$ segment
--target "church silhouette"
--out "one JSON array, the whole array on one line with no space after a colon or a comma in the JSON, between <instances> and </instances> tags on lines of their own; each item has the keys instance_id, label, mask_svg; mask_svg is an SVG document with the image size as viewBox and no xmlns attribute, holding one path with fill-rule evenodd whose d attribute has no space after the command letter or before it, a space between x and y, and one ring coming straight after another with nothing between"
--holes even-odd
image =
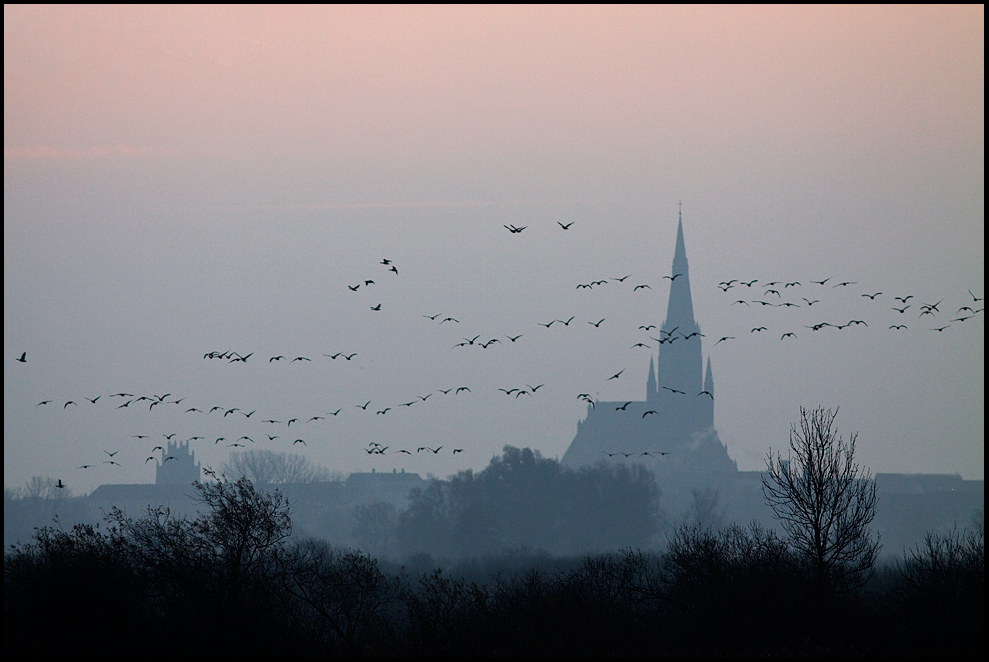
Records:
<instances>
[{"instance_id":1,"label":"church silhouette","mask_svg":"<svg viewBox=\"0 0 989 662\"><path fill-rule=\"evenodd\" d=\"M643 464L655 473L665 496L676 501L689 498L692 488L720 487L737 472L737 464L729 456L714 427L715 390L710 358L704 370L700 327L694 317L681 213L679 219L672 271L666 278L671 280L667 313L658 338L658 354L651 357L644 401L624 402L596 401L589 403L586 418L578 423L576 435L562 459L562 464L572 468L604 461Z\"/></svg>"}]
</instances>

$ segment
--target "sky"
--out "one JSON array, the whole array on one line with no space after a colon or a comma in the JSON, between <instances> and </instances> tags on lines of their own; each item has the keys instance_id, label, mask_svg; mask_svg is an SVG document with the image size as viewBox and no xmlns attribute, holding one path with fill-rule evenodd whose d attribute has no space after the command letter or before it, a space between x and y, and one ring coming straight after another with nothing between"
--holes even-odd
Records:
<instances>
[{"instance_id":1,"label":"sky","mask_svg":"<svg viewBox=\"0 0 989 662\"><path fill-rule=\"evenodd\" d=\"M404 470L439 477L484 466L506 445L533 447L548 457L562 457L588 409L579 392L604 400L644 400L650 350L636 347L665 316L677 224L681 209L695 313L715 376L715 428L741 470L761 470L769 451L785 447L801 407L838 407L838 430L858 434L857 459L873 472L940 472L984 479L984 7L70 7L4 6L4 483L9 488L48 474L83 495L103 483L154 482L153 446L188 438L202 464L219 469L233 451L255 448L300 452L335 472ZM205 357L212 352L251 355L247 362ZM500 392L543 385L523 398Z\"/></svg>"}]
</instances>

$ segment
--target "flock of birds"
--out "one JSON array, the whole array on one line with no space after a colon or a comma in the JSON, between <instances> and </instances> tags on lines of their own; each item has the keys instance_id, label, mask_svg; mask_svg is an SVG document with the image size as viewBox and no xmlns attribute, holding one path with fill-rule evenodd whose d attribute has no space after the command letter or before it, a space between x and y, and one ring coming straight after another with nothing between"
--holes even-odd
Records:
<instances>
[{"instance_id":1,"label":"flock of birds","mask_svg":"<svg viewBox=\"0 0 989 662\"><path fill-rule=\"evenodd\" d=\"M114 410L133 410L147 407L147 412L174 408L186 415L221 423L231 429L230 433L177 438L177 433L136 429L129 439L146 444L143 463L164 464L177 458L167 454L161 440L236 449L262 444L300 449L324 442L328 435L319 427L342 415L395 416L400 410L427 407L431 398L472 396L476 392L468 385L456 384L424 393L413 393L401 402L367 400L336 404L318 411L272 412L253 406L193 402L170 393L138 395L123 391L58 401L52 398L39 401L34 407L57 407L63 411L81 407L110 407ZM765 322L744 330L746 336L779 333L779 341L794 342L808 334L883 327L899 333L913 327L941 334L984 313L983 300L970 291L966 305L948 307L944 299L928 303L909 293L862 292L857 282L826 278L806 282L751 279L733 279L720 282L717 287L732 298L729 307L813 311L835 294L870 302L876 315L867 319L817 318L809 324L786 320L775 328ZM459 339L449 349L462 351L473 348L481 350L515 345L531 334L575 326L597 329L607 328L608 317L581 319L572 314L565 318L532 321L532 329L516 329L509 333L455 333ZM352 362L362 355L350 349L304 354L278 354L257 357L254 351L224 349L204 352L204 361L250 365L306 365L323 360ZM644 335L641 341L630 345L627 349L653 352L659 347L685 342L698 337L707 338L710 350L742 339L738 331L709 337L697 331L686 333L678 328L656 331L656 324L643 324L632 332ZM390 454L410 456L438 456L445 450L452 455L468 454L465 448L440 445L413 444L402 447L371 440L363 450L376 459ZM623 287L634 293L652 290L650 282L631 281L632 273L616 277L602 277L575 284L576 290ZM537 399L546 383L499 386L496 391L514 401ZM122 467L117 446L75 468L83 471L101 466ZM462 323L458 316L429 311L420 317L440 327L459 329ZM353 294L371 291L376 285L375 276L342 285ZM715 397L711 392L687 393L681 385L661 383L657 386L681 397ZM388 279L401 274L391 258L382 258L378 264ZM622 378L625 367L600 376L601 384ZM588 392L581 392L576 398L594 408L599 401ZM521 234L528 226L504 225L511 234ZM661 277L672 285L685 274L673 273ZM366 306L374 313L383 311L381 301ZM656 410L648 410L640 417L661 416ZM565 232L575 223L558 223ZM28 363L26 351L15 361ZM632 457L626 453L605 453L609 456ZM625 412L631 401L615 408ZM661 458L669 452L653 452Z\"/></svg>"}]
</instances>

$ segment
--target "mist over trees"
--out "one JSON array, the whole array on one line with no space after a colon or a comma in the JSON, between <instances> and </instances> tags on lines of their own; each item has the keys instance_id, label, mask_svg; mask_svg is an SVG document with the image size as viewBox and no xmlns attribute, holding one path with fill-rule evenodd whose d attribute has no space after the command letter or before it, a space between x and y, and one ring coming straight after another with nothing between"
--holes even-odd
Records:
<instances>
[{"instance_id":1,"label":"mist over trees","mask_svg":"<svg viewBox=\"0 0 989 662\"><path fill-rule=\"evenodd\" d=\"M577 470L566 470L555 460L543 458L538 451L505 446L501 456L493 458L487 468L476 474L471 471L460 472L447 482L431 481L427 487L413 491L408 509L400 514L396 533L397 545L402 555L423 552L442 557L470 557L523 547L543 550L556 554L619 549L625 547L645 547L657 542L661 519L659 507L660 493L652 473L638 465L602 463Z\"/></svg>"},{"instance_id":2,"label":"mist over trees","mask_svg":"<svg viewBox=\"0 0 989 662\"><path fill-rule=\"evenodd\" d=\"M460 568L426 565L419 571L387 565L361 551L334 548L321 540L293 538L290 505L280 493L262 491L243 478L196 485L204 510L194 518L176 517L166 509L152 508L136 519L114 510L102 526L40 529L33 543L4 550L5 652L13 654L201 654L205 650L254 655L569 655L941 653L980 654L984 649L984 533L980 530L930 538L894 566L887 566L863 588L841 591L821 609L810 608L808 599L817 589L813 569L785 538L759 526L730 526L719 531L697 525L677 528L665 554L635 551L564 558L522 552L486 556ZM511 451L495 464L504 471L550 471L535 454ZM471 479L482 484L500 471Z\"/></svg>"},{"instance_id":3,"label":"mist over trees","mask_svg":"<svg viewBox=\"0 0 989 662\"><path fill-rule=\"evenodd\" d=\"M187 516L154 506L136 518L115 507L99 523L37 528L32 542L5 548L5 652L16 654L195 654L218 649L232 655L606 655L981 654L984 650L984 531L980 520L972 528L931 535L896 561L877 565L878 543L868 531L877 504L874 480L855 463L855 435L847 442L833 429L836 411L803 409L791 431L789 456L769 455L763 482L765 500L779 518L779 528L728 523L717 489L694 488L690 507L671 525L661 509L661 494L653 474L639 465L606 462L572 471L530 449L508 446L481 472L467 471L413 490L405 511L385 501L337 505L350 519L357 550L300 534L292 519L293 505L280 489L304 495L337 493L322 486L286 481L325 475L284 453L239 454L240 479L209 472L212 481L193 484L199 508ZM73 502L59 482L39 477L5 498L38 505ZM256 484L245 475L252 461L268 482Z\"/></svg>"}]
</instances>

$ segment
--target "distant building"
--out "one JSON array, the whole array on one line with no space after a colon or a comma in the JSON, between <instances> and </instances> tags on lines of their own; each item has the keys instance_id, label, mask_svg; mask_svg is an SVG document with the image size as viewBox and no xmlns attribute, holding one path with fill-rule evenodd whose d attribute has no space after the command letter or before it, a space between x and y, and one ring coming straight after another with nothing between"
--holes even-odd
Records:
<instances>
[{"instance_id":1,"label":"distant building","mask_svg":"<svg viewBox=\"0 0 989 662\"><path fill-rule=\"evenodd\" d=\"M155 485L174 485L179 484L187 486L201 479L201 463L196 462L188 441L174 443L169 441L166 449L161 452L161 458L156 469Z\"/></svg>"},{"instance_id":2,"label":"distant building","mask_svg":"<svg viewBox=\"0 0 989 662\"><path fill-rule=\"evenodd\" d=\"M345 482L347 496L350 501L357 504L369 504L377 502L383 502L391 504L399 510L404 510L408 507L410 494L413 489L424 487L424 482L419 474L413 473L399 472L395 469L391 472L351 473Z\"/></svg>"},{"instance_id":3,"label":"distant building","mask_svg":"<svg viewBox=\"0 0 989 662\"><path fill-rule=\"evenodd\" d=\"M578 423L576 435L562 459L563 466L575 467L605 461L643 464L655 472L665 499L678 504L689 499L694 487L718 487L737 472L737 465L729 456L714 427L715 388L710 358L703 367L701 329L694 317L681 215L679 219L672 271L663 278L670 279L670 292L666 317L659 330L651 330L650 336L658 345L658 354L651 357L644 401L589 401L586 419Z\"/></svg>"}]
</instances>

